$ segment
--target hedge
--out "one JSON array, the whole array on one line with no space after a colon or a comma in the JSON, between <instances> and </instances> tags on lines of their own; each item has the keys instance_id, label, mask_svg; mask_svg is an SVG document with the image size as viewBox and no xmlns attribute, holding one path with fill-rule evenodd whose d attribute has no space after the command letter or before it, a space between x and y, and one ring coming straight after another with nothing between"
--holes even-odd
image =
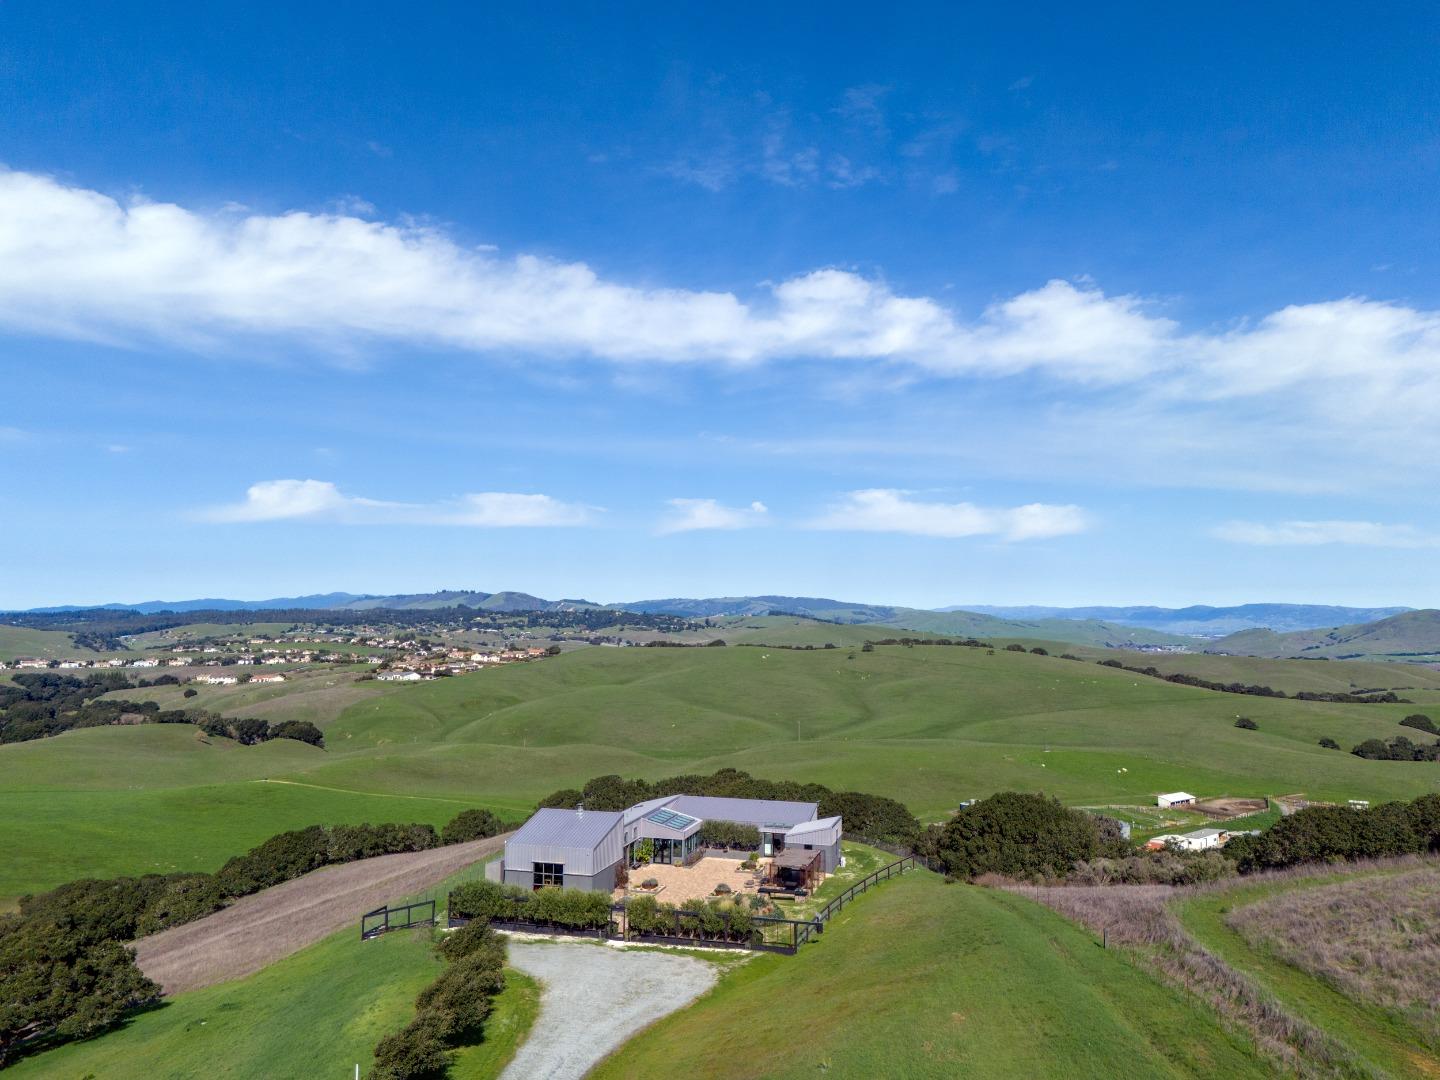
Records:
<instances>
[{"instance_id":1,"label":"hedge","mask_svg":"<svg viewBox=\"0 0 1440 1080\"><path fill-rule=\"evenodd\" d=\"M577 929L598 929L608 926L611 915L611 901L608 893L550 887L534 891L518 885L504 885L486 880L465 883L452 890L449 899L449 912L452 917L498 921L520 921L554 925Z\"/></svg>"},{"instance_id":2,"label":"hedge","mask_svg":"<svg viewBox=\"0 0 1440 1080\"><path fill-rule=\"evenodd\" d=\"M679 905L659 902L654 896L637 896L628 898L625 904L628 929L634 933L742 942L751 940L756 932L753 917L747 907L732 901L697 899L688 900ZM677 935L676 912L680 913Z\"/></svg>"}]
</instances>

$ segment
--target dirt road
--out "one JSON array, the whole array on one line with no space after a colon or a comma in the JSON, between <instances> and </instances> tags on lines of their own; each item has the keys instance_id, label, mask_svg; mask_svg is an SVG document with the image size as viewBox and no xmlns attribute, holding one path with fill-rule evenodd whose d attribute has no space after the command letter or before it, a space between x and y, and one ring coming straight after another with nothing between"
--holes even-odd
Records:
<instances>
[{"instance_id":1,"label":"dirt road","mask_svg":"<svg viewBox=\"0 0 1440 1080\"><path fill-rule=\"evenodd\" d=\"M210 916L134 942L140 969L169 995L246 976L343 928L354 927L358 936L359 918L366 912L434 884L501 849L507 835L416 852L382 856L325 868L245 898Z\"/></svg>"}]
</instances>

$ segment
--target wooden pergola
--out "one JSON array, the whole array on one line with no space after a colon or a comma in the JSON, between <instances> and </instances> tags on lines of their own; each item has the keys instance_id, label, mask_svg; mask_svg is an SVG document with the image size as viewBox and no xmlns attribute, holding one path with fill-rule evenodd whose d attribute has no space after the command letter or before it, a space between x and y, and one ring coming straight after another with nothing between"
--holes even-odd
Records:
<instances>
[{"instance_id":1,"label":"wooden pergola","mask_svg":"<svg viewBox=\"0 0 1440 1080\"><path fill-rule=\"evenodd\" d=\"M807 851L799 848L788 848L777 853L769 866L768 881L773 885L782 884L781 876L783 872L789 880L783 883L800 886L811 892L818 885L821 874L820 864L822 852L818 850Z\"/></svg>"}]
</instances>

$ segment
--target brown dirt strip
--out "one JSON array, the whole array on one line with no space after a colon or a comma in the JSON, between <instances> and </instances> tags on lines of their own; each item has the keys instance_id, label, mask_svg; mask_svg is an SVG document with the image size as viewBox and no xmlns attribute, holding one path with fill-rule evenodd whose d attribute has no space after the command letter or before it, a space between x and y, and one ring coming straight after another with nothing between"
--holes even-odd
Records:
<instances>
[{"instance_id":1,"label":"brown dirt strip","mask_svg":"<svg viewBox=\"0 0 1440 1080\"><path fill-rule=\"evenodd\" d=\"M139 969L171 995L247 976L339 930L353 926L358 940L358 921L364 913L428 887L500 850L509 834L412 853L386 855L322 869L239 900L211 916L135 941Z\"/></svg>"}]
</instances>

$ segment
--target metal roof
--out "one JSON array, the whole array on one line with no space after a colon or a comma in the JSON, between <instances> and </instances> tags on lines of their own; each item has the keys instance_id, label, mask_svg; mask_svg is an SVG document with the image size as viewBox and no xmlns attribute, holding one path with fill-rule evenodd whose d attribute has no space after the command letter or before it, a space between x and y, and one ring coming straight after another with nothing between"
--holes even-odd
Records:
<instances>
[{"instance_id":1,"label":"metal roof","mask_svg":"<svg viewBox=\"0 0 1440 1080\"><path fill-rule=\"evenodd\" d=\"M668 804L670 809L704 820L730 821L775 829L786 829L815 818L818 808L817 803L704 796L680 795Z\"/></svg>"},{"instance_id":2,"label":"metal roof","mask_svg":"<svg viewBox=\"0 0 1440 1080\"><path fill-rule=\"evenodd\" d=\"M786 836L788 838L827 831L838 825L842 819L838 816L822 819L802 822L792 827L787 831Z\"/></svg>"},{"instance_id":3,"label":"metal roof","mask_svg":"<svg viewBox=\"0 0 1440 1080\"><path fill-rule=\"evenodd\" d=\"M622 821L621 812L593 811L578 811L552 808L541 808L507 841L507 847L525 845L575 848L591 852Z\"/></svg>"}]
</instances>

